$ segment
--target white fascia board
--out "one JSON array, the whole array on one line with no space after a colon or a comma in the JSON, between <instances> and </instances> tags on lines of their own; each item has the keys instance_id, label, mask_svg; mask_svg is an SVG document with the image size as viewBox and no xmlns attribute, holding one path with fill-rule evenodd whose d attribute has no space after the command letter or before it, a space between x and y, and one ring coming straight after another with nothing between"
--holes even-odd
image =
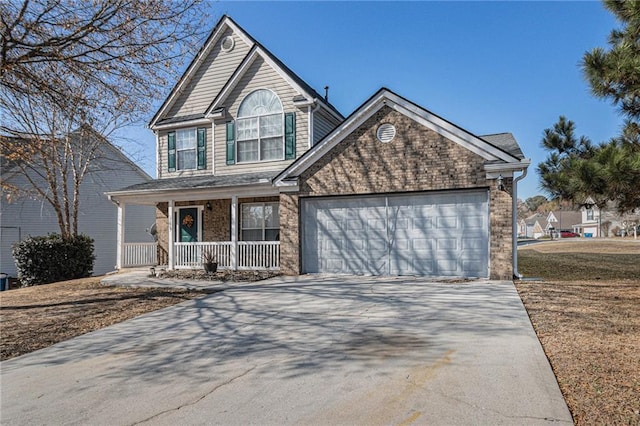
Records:
<instances>
[{"instance_id":1,"label":"white fascia board","mask_svg":"<svg viewBox=\"0 0 640 426\"><path fill-rule=\"evenodd\" d=\"M210 117L215 110L223 103L234 88L240 79L245 73L253 63L257 56L257 48L254 48L243 61L239 69L237 69L218 96L216 100L205 112L205 117Z\"/></svg>"},{"instance_id":2,"label":"white fascia board","mask_svg":"<svg viewBox=\"0 0 640 426\"><path fill-rule=\"evenodd\" d=\"M486 173L486 179L496 179L500 176L505 177L513 177L514 172L526 170L529 166L532 160L529 159L523 159L519 162L485 164L484 169Z\"/></svg>"},{"instance_id":3,"label":"white fascia board","mask_svg":"<svg viewBox=\"0 0 640 426\"><path fill-rule=\"evenodd\" d=\"M441 135L459 144L489 161L500 160L507 162L513 162L515 158L509 154L493 146L481 139L442 119L390 92L384 92L385 97L394 104L389 106L419 123Z\"/></svg>"},{"instance_id":4,"label":"white fascia board","mask_svg":"<svg viewBox=\"0 0 640 426\"><path fill-rule=\"evenodd\" d=\"M173 104L177 96L181 94L185 87L191 79L196 70L199 68L204 58L208 55L215 44L223 33L227 26L232 28L236 34L246 42L250 47L254 43L231 21L226 17L219 27L215 34L210 37L209 41L199 53L196 59L187 70L159 111L155 115L153 119L149 124L149 128L154 128L155 124Z\"/></svg>"},{"instance_id":5,"label":"white fascia board","mask_svg":"<svg viewBox=\"0 0 640 426\"><path fill-rule=\"evenodd\" d=\"M111 201L118 203L139 205L154 205L160 202L165 202L169 200L178 201L187 201L207 199L223 199L230 198L235 195L241 198L275 196L279 195L280 191L269 183L249 185L219 188L170 189L114 192L106 193Z\"/></svg>"},{"instance_id":6,"label":"white fascia board","mask_svg":"<svg viewBox=\"0 0 640 426\"><path fill-rule=\"evenodd\" d=\"M165 124L151 127L151 129L155 131L168 130L166 129L178 128L191 127L201 125L211 125L212 120L208 118L203 118L199 119L178 122Z\"/></svg>"},{"instance_id":7,"label":"white fascia board","mask_svg":"<svg viewBox=\"0 0 640 426\"><path fill-rule=\"evenodd\" d=\"M231 28L238 37L249 46L253 46L254 42L247 34L228 17L225 17L225 21L224 24Z\"/></svg>"}]
</instances>

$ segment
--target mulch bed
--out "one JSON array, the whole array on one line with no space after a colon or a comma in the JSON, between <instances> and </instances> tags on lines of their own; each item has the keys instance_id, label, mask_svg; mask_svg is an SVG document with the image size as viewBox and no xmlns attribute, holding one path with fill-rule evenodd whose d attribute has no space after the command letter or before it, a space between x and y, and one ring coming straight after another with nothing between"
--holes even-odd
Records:
<instances>
[{"instance_id":1,"label":"mulch bed","mask_svg":"<svg viewBox=\"0 0 640 426\"><path fill-rule=\"evenodd\" d=\"M277 271L240 271L220 270L214 273L208 273L201 269L194 269L192 270L166 270L156 271L157 277L160 278L167 278L191 280L200 280L242 282L253 282L263 280L281 275L281 273Z\"/></svg>"}]
</instances>

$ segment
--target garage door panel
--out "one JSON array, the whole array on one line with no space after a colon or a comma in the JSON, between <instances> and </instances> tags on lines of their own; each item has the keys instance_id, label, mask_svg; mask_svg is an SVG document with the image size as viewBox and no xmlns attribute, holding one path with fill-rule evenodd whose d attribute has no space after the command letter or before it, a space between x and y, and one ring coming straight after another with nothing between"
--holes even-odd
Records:
<instances>
[{"instance_id":1,"label":"garage door panel","mask_svg":"<svg viewBox=\"0 0 640 426\"><path fill-rule=\"evenodd\" d=\"M486 191L471 191L457 194L425 194L398 196L359 197L338 199L303 199L303 267L305 272L337 272L357 274L375 274L450 276L469 276L486 277L488 268L488 204ZM313 224L323 217L326 223Z\"/></svg>"}]
</instances>

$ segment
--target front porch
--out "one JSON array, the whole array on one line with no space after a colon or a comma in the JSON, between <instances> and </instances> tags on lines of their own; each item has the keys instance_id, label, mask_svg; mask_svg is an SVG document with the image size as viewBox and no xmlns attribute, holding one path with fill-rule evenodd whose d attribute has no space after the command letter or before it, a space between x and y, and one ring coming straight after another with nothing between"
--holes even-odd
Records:
<instances>
[{"instance_id":1,"label":"front porch","mask_svg":"<svg viewBox=\"0 0 640 426\"><path fill-rule=\"evenodd\" d=\"M217 261L218 269L229 270L278 270L280 263L280 241L238 241L234 243L230 241L221 242L202 242L174 243L173 252L175 256L172 269L199 269L203 267L203 252L213 253ZM124 243L121 262L117 269L145 266L169 266L168 257L162 255L158 256L159 247L157 243Z\"/></svg>"},{"instance_id":2,"label":"front porch","mask_svg":"<svg viewBox=\"0 0 640 426\"><path fill-rule=\"evenodd\" d=\"M280 267L280 252L279 191L271 186L269 180L262 179L250 186L229 188L226 184L223 188L191 188L185 191L135 191L108 194L117 206L117 269L145 266L162 266L168 270L203 269L203 255L212 255L220 270L260 270L277 271ZM152 243L130 242L125 239L126 206L141 204L156 206L156 221L151 233L155 236L156 242Z\"/></svg>"}]
</instances>

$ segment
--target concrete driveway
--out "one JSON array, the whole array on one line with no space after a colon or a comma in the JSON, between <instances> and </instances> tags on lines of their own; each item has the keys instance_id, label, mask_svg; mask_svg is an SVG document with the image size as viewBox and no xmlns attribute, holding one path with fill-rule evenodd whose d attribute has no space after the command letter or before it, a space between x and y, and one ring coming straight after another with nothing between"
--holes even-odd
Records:
<instances>
[{"instance_id":1,"label":"concrete driveway","mask_svg":"<svg viewBox=\"0 0 640 426\"><path fill-rule=\"evenodd\" d=\"M124 425L147 424L222 424L226 425L271 424L522 424L571 423L571 416L512 282L436 283L416 278L309 277L279 278L251 285L241 285L94 332L1 364L1 424L95 424Z\"/></svg>"}]
</instances>

